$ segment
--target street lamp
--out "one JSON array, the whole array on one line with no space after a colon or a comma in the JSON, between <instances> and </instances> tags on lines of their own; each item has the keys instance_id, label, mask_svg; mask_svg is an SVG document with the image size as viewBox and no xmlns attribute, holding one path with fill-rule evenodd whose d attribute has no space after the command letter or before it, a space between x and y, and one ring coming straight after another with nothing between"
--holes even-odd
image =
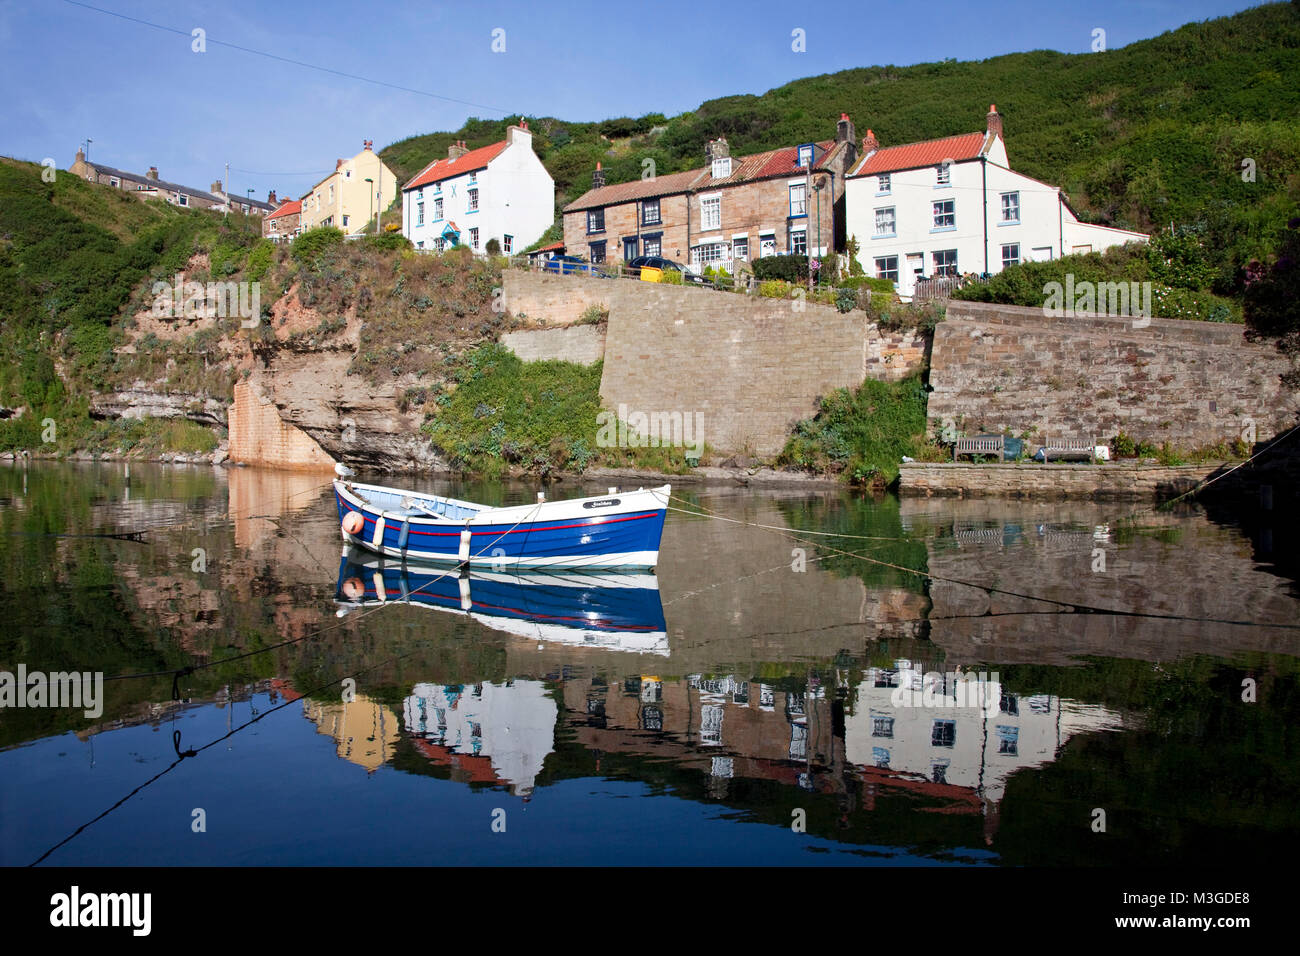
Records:
<instances>
[{"instance_id":1,"label":"street lamp","mask_svg":"<svg viewBox=\"0 0 1300 956\"><path fill-rule=\"evenodd\" d=\"M370 184L369 191L371 209L374 205L375 193L373 186L374 182L374 178L367 177L364 181ZM378 221L376 224L376 234L378 234Z\"/></svg>"}]
</instances>

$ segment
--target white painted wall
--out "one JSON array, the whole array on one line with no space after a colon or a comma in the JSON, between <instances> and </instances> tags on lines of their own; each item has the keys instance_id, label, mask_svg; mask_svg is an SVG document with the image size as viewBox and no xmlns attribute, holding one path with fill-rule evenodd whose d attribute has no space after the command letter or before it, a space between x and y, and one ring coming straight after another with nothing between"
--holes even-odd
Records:
<instances>
[{"instance_id":1,"label":"white painted wall","mask_svg":"<svg viewBox=\"0 0 1300 956\"><path fill-rule=\"evenodd\" d=\"M496 238L504 247L503 236L513 236L512 253L517 254L540 238L554 221L554 181L532 149L531 134L518 128L508 130L509 145L483 169L474 174L466 173L403 193L403 234L418 247L433 249L450 219L460 230L462 244L471 245L470 228L479 229L478 252L483 251L489 239ZM479 189L479 209L475 212L468 211L470 188ZM424 224L417 227L417 206L422 194L425 207ZM437 197L443 200L443 218L435 221L434 210Z\"/></svg>"},{"instance_id":2,"label":"white painted wall","mask_svg":"<svg viewBox=\"0 0 1300 956\"><path fill-rule=\"evenodd\" d=\"M846 223L848 235L858 239L860 263L868 275L878 275L876 258L898 256L898 291L906 297L912 293L915 276L908 266L908 254L919 254L924 277L936 275L935 251L956 249L958 273L995 274L1003 269L1003 245L1019 245L1019 261L1053 258L1076 251L1097 251L1129 241L1147 241L1145 234L1080 223L1060 199L1057 188L1008 169L1002 140L997 139L982 170L980 160L957 161L950 166L950 186L937 186L936 166L892 172L889 195L880 194L877 176L853 176L846 182ZM956 228L935 229L933 202L953 200ZM876 209L892 206L895 210L895 236L876 236ZM1003 193L1018 193L1020 210L1019 221L1005 222L1002 215ZM987 259L985 244L985 221L987 225Z\"/></svg>"}]
</instances>

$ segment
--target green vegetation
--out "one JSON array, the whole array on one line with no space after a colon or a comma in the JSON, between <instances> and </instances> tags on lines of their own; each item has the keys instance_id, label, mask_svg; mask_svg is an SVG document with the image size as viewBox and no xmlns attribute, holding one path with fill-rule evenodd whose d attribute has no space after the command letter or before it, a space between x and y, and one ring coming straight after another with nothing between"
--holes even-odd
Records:
<instances>
[{"instance_id":1,"label":"green vegetation","mask_svg":"<svg viewBox=\"0 0 1300 956\"><path fill-rule=\"evenodd\" d=\"M1300 280L1300 218L1293 218L1279 238L1276 255L1269 266L1254 260L1249 266L1245 300L1248 339L1274 341L1279 351L1290 358L1293 367L1281 377L1289 387L1300 389Z\"/></svg>"},{"instance_id":2,"label":"green vegetation","mask_svg":"<svg viewBox=\"0 0 1300 956\"><path fill-rule=\"evenodd\" d=\"M1056 283L1062 291L1071 275L1072 289L1079 290L1082 283L1151 283L1150 306L1152 315L1158 317L1241 323L1241 305L1233 299L1209 291L1217 278L1204 230L1183 229L1174 233L1156 233L1149 244L1130 244L1082 255L1074 255L1044 262L1026 262L1007 268L984 283L967 285L955 291L953 297L958 299L1037 307L1049 304L1048 283ZM1059 307L1073 310L1077 303L1060 298ZM1095 306L1096 311L1107 311L1099 293ZM1086 304L1081 309L1091 312L1094 307ZM1143 294L1142 309L1148 305ZM1132 287L1124 291L1127 300Z\"/></svg>"},{"instance_id":3,"label":"green vegetation","mask_svg":"<svg viewBox=\"0 0 1300 956\"><path fill-rule=\"evenodd\" d=\"M562 361L524 362L502 345L486 344L467 353L454 372L455 386L436 401L437 411L423 428L454 468L488 477L516 474L534 474L546 477L558 471L581 472L593 464L636 467L678 474L688 470L683 447L605 448L598 443L601 424L599 391L602 363L585 366Z\"/></svg>"},{"instance_id":4,"label":"green vegetation","mask_svg":"<svg viewBox=\"0 0 1300 956\"><path fill-rule=\"evenodd\" d=\"M825 474L842 476L848 482L882 491L897 479L902 456L916 457L925 442L926 420L926 394L919 378L912 377L896 384L867 380L857 390L839 389L823 399L816 417L799 422L778 459L781 464Z\"/></svg>"}]
</instances>

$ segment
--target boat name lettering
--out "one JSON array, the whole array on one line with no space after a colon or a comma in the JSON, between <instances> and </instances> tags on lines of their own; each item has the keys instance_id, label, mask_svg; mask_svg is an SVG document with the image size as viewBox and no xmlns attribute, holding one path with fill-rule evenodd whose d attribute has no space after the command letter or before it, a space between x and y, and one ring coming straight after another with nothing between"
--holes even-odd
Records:
<instances>
[{"instance_id":1,"label":"boat name lettering","mask_svg":"<svg viewBox=\"0 0 1300 956\"><path fill-rule=\"evenodd\" d=\"M584 502L583 507L587 509L610 507L620 504L620 499L616 498L607 498Z\"/></svg>"}]
</instances>

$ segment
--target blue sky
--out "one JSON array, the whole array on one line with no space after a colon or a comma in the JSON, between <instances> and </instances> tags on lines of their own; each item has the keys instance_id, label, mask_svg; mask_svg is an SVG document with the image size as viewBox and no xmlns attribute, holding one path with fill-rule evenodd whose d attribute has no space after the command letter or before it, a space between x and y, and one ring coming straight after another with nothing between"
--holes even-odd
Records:
<instances>
[{"instance_id":1,"label":"blue sky","mask_svg":"<svg viewBox=\"0 0 1300 956\"><path fill-rule=\"evenodd\" d=\"M158 165L162 178L204 189L230 165L232 190L299 195L369 138L379 148L409 135L458 128L467 116L554 115L578 121L659 112L672 116L714 96L762 92L793 79L852 67L987 57L1034 48L1086 53L1099 26L1112 49L1193 21L1225 15L1256 5L1242 0L1118 0L970 3L965 0L881 0L843 4L653 2L643 4L482 0L348 3L334 0L211 3L192 0L85 0L87 5L166 27L158 29L62 0L0 0L0 87L6 92L0 129L0 153L38 162L49 156L66 169L82 140L92 138L90 159L136 172ZM230 44L420 91L408 92L236 50ZM207 52L192 51L195 28L206 30ZM806 52L792 51L794 29L805 30ZM504 52L493 52L493 30L504 30Z\"/></svg>"}]
</instances>

